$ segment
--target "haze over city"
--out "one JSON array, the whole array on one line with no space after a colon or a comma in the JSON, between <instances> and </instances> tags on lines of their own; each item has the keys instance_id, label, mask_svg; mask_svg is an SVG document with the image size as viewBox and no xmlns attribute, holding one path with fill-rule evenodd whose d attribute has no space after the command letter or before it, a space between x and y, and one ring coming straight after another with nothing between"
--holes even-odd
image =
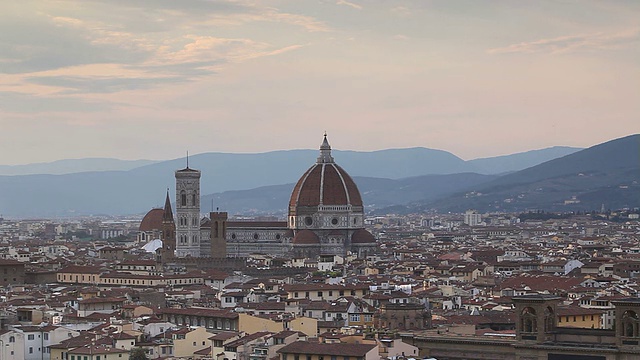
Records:
<instances>
[{"instance_id":1,"label":"haze over city","mask_svg":"<svg viewBox=\"0 0 640 360\"><path fill-rule=\"evenodd\" d=\"M0 164L17 164L86 157L112 157L124 159L164 159L181 157L185 151L259 152L279 149L316 148L321 132L328 131L336 149L370 150L420 146L447 150L464 159L505 154L557 145L585 147L639 131L640 35L640 3L629 1L539 1L535 2L461 1L132 1L34 1L0 3L0 124L2 128Z\"/></svg>"}]
</instances>

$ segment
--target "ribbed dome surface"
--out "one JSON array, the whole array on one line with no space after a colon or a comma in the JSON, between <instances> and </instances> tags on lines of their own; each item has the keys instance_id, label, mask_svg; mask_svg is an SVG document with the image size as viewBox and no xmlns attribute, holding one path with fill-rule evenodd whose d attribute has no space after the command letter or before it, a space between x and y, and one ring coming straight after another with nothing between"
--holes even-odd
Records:
<instances>
[{"instance_id":1,"label":"ribbed dome surface","mask_svg":"<svg viewBox=\"0 0 640 360\"><path fill-rule=\"evenodd\" d=\"M162 230L163 218L164 210L161 208L154 208L147 213L140 224L139 231L143 231L146 232L156 230Z\"/></svg>"},{"instance_id":2,"label":"ribbed dome surface","mask_svg":"<svg viewBox=\"0 0 640 360\"><path fill-rule=\"evenodd\" d=\"M302 230L297 233L292 242L297 245L318 245L320 244L320 240L318 236L313 232L309 230Z\"/></svg>"},{"instance_id":3,"label":"ribbed dome surface","mask_svg":"<svg viewBox=\"0 0 640 360\"><path fill-rule=\"evenodd\" d=\"M307 206L330 205L343 205L362 206L362 200L358 189L355 183L349 175L339 166L334 163L317 163L307 170L299 180L293 190L290 200L290 206Z\"/></svg>"},{"instance_id":4,"label":"ribbed dome surface","mask_svg":"<svg viewBox=\"0 0 640 360\"><path fill-rule=\"evenodd\" d=\"M354 232L351 239L351 243L354 244L364 244L375 243L376 241L375 237L368 231L365 229L358 229L358 230Z\"/></svg>"}]
</instances>

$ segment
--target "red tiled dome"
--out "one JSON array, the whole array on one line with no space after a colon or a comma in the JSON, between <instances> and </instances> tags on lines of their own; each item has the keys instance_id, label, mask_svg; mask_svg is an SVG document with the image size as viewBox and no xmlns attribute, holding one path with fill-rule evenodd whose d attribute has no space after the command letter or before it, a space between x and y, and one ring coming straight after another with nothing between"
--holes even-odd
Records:
<instances>
[{"instance_id":1,"label":"red tiled dome","mask_svg":"<svg viewBox=\"0 0 640 360\"><path fill-rule=\"evenodd\" d=\"M320 148L320 155L317 160L318 161L304 173L295 186L290 199L290 209L300 206L308 206L312 207L320 205L342 205L363 206L360 193L355 183L345 170L336 164L331 154L331 148L328 142L325 134L324 140Z\"/></svg>"},{"instance_id":2,"label":"red tiled dome","mask_svg":"<svg viewBox=\"0 0 640 360\"><path fill-rule=\"evenodd\" d=\"M343 205L362 206L362 200L358 189L355 183L345 170L333 163L327 164L314 164L299 180L293 190L290 200L290 206L306 206L331 205Z\"/></svg>"},{"instance_id":3,"label":"red tiled dome","mask_svg":"<svg viewBox=\"0 0 640 360\"><path fill-rule=\"evenodd\" d=\"M318 245L320 244L320 240L318 236L313 232L309 230L302 230L297 233L292 242L293 244L302 245Z\"/></svg>"},{"instance_id":4,"label":"red tiled dome","mask_svg":"<svg viewBox=\"0 0 640 360\"><path fill-rule=\"evenodd\" d=\"M143 231L146 232L156 230L162 230L163 218L164 210L161 208L154 208L147 213L143 219L139 227L139 231Z\"/></svg>"},{"instance_id":5,"label":"red tiled dome","mask_svg":"<svg viewBox=\"0 0 640 360\"><path fill-rule=\"evenodd\" d=\"M353 234L351 238L351 243L354 244L364 244L375 243L376 241L375 237L368 231L365 229L357 229Z\"/></svg>"}]
</instances>

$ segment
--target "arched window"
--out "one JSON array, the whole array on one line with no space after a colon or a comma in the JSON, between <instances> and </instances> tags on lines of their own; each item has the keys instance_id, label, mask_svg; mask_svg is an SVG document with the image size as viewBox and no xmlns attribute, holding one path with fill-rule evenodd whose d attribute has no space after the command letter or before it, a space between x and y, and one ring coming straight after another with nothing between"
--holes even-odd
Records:
<instances>
[{"instance_id":1,"label":"arched window","mask_svg":"<svg viewBox=\"0 0 640 360\"><path fill-rule=\"evenodd\" d=\"M215 221L214 224L214 234L216 235L214 235L217 239L219 236L219 225L217 221Z\"/></svg>"},{"instance_id":2,"label":"arched window","mask_svg":"<svg viewBox=\"0 0 640 360\"><path fill-rule=\"evenodd\" d=\"M535 309L528 307L522 310L521 317L520 328L521 332L528 333L533 333L537 332L537 323Z\"/></svg>"},{"instance_id":3,"label":"arched window","mask_svg":"<svg viewBox=\"0 0 640 360\"><path fill-rule=\"evenodd\" d=\"M555 316L552 308L550 307L546 307L544 313L544 322L545 332L549 333L553 331L555 326Z\"/></svg>"},{"instance_id":4,"label":"arched window","mask_svg":"<svg viewBox=\"0 0 640 360\"><path fill-rule=\"evenodd\" d=\"M639 324L638 317L637 313L631 310L628 310L623 313L622 318L622 337L639 337Z\"/></svg>"},{"instance_id":5,"label":"arched window","mask_svg":"<svg viewBox=\"0 0 640 360\"><path fill-rule=\"evenodd\" d=\"M181 204L182 206L186 206L187 204L187 198L186 191L182 190L184 191L181 191Z\"/></svg>"},{"instance_id":6,"label":"arched window","mask_svg":"<svg viewBox=\"0 0 640 360\"><path fill-rule=\"evenodd\" d=\"M192 205L194 206L198 205L197 204L196 200L197 202L196 195L194 194L192 194Z\"/></svg>"},{"instance_id":7,"label":"arched window","mask_svg":"<svg viewBox=\"0 0 640 360\"><path fill-rule=\"evenodd\" d=\"M15 341L15 336L10 336L9 338L9 342L12 343L16 342Z\"/></svg>"}]
</instances>

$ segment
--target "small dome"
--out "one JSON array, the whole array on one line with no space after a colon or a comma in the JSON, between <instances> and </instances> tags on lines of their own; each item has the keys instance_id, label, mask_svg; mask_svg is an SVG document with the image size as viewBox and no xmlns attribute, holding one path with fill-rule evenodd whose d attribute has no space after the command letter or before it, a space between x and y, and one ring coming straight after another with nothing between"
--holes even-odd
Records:
<instances>
[{"instance_id":1,"label":"small dome","mask_svg":"<svg viewBox=\"0 0 640 360\"><path fill-rule=\"evenodd\" d=\"M300 245L318 245L320 244L320 240L318 236L313 232L305 229L298 232L295 236L292 242L293 244Z\"/></svg>"},{"instance_id":2,"label":"small dome","mask_svg":"<svg viewBox=\"0 0 640 360\"><path fill-rule=\"evenodd\" d=\"M147 213L144 217L139 227L139 231L147 232L157 230L162 230L163 218L164 210L161 208L154 208Z\"/></svg>"},{"instance_id":3,"label":"small dome","mask_svg":"<svg viewBox=\"0 0 640 360\"><path fill-rule=\"evenodd\" d=\"M351 243L354 244L371 244L376 243L376 240L374 236L368 231L364 229L357 229L353 234L351 238Z\"/></svg>"}]
</instances>

